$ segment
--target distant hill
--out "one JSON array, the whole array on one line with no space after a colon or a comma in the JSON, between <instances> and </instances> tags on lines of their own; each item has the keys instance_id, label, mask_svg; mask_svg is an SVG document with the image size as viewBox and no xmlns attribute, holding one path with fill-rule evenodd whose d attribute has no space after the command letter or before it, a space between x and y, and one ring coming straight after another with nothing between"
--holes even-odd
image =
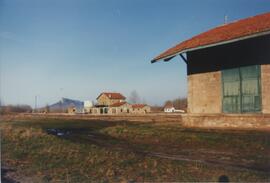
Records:
<instances>
[{"instance_id":1,"label":"distant hill","mask_svg":"<svg viewBox=\"0 0 270 183\"><path fill-rule=\"evenodd\" d=\"M64 112L70 107L74 107L78 109L82 109L84 105L84 103L82 101L69 99L67 98L63 98L58 102L48 106L51 113L52 112Z\"/></svg>"}]
</instances>

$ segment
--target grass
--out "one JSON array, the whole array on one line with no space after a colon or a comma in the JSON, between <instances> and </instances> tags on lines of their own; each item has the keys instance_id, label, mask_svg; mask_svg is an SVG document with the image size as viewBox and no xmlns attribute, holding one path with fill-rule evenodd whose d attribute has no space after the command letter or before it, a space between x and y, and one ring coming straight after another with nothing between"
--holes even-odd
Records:
<instances>
[{"instance_id":1,"label":"grass","mask_svg":"<svg viewBox=\"0 0 270 183\"><path fill-rule=\"evenodd\" d=\"M156 125L155 123L129 122L122 121L116 122L58 119L24 119L17 121L1 122L2 140L2 160L4 165L16 169L16 173L21 182L27 182L27 176L40 182L81 182L98 181L102 182L139 181L217 181L220 176L225 175L232 181L256 181L265 182L270 181L269 174L270 134L266 132L246 131L231 131L190 129L184 128L179 125ZM62 138L45 133L48 128L55 128L70 131L71 135ZM163 155L183 157L194 161L185 161L155 156L153 153L158 153Z\"/></svg>"}]
</instances>

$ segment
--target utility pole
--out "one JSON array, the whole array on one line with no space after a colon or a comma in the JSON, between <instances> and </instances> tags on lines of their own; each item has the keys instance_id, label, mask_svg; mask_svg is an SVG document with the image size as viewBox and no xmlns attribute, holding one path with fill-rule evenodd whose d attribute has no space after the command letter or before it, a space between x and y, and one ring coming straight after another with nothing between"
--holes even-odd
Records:
<instances>
[{"instance_id":1,"label":"utility pole","mask_svg":"<svg viewBox=\"0 0 270 183\"><path fill-rule=\"evenodd\" d=\"M35 112L37 112L37 94L35 97Z\"/></svg>"},{"instance_id":2,"label":"utility pole","mask_svg":"<svg viewBox=\"0 0 270 183\"><path fill-rule=\"evenodd\" d=\"M61 97L60 95L61 99L60 102L60 106L61 110L60 108L62 114L64 112L63 105L63 101L64 103L63 98L63 96L62 91L63 93L63 88L60 88L60 91L61 95L60 93Z\"/></svg>"}]
</instances>

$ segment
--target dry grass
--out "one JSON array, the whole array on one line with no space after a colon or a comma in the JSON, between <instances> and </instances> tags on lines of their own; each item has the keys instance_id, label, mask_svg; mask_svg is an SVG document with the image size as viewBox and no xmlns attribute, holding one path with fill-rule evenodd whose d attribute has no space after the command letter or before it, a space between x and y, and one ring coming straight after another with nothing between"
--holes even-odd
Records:
<instances>
[{"instance_id":1,"label":"dry grass","mask_svg":"<svg viewBox=\"0 0 270 183\"><path fill-rule=\"evenodd\" d=\"M269 155L270 149L269 134L260 132L203 130L189 129L171 125L157 125L150 123L91 121L81 120L53 119L28 119L19 121L13 120L1 123L2 141L2 159L4 165L16 169L12 177L23 182L28 182L34 180L34 182L78 182L101 181L119 182L138 181L217 181L222 174L229 177L230 181L265 181L270 181L268 171L254 170L258 167L262 167L269 163ZM212 164L207 162L178 160L156 156L148 152L157 152L164 155L175 155L191 159L214 160L218 162ZM57 128L71 131L71 135L65 138L61 138L46 133L47 128ZM251 167L238 167L237 164L252 165ZM225 163L232 162L232 167ZM218 165L219 161L226 164Z\"/></svg>"}]
</instances>

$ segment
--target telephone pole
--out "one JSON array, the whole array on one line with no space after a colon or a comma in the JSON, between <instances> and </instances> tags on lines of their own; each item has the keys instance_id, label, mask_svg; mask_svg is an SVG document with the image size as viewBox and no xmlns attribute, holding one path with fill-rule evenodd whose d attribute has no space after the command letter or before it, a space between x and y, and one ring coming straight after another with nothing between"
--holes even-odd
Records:
<instances>
[{"instance_id":1,"label":"telephone pole","mask_svg":"<svg viewBox=\"0 0 270 183\"><path fill-rule=\"evenodd\" d=\"M37 94L35 97L35 112L37 112Z\"/></svg>"}]
</instances>

